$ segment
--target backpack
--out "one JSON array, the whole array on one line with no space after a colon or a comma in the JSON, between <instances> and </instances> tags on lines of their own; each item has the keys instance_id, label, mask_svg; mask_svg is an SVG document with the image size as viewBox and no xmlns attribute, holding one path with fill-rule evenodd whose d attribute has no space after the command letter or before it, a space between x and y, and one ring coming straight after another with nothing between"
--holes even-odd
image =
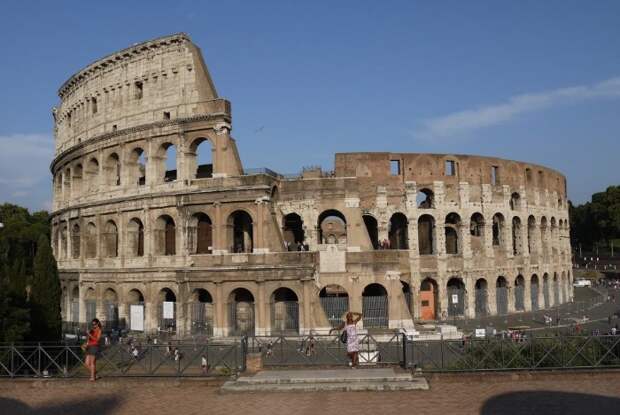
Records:
<instances>
[{"instance_id":1,"label":"backpack","mask_svg":"<svg viewBox=\"0 0 620 415\"><path fill-rule=\"evenodd\" d=\"M346 329L342 331L340 335L340 341L344 344L346 344L348 339L348 335Z\"/></svg>"}]
</instances>

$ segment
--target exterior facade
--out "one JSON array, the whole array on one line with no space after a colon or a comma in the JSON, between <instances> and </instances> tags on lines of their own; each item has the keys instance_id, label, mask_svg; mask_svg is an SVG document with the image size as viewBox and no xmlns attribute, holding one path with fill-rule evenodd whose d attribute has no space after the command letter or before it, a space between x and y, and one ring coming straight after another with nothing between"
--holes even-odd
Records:
<instances>
[{"instance_id":1,"label":"exterior facade","mask_svg":"<svg viewBox=\"0 0 620 415\"><path fill-rule=\"evenodd\" d=\"M402 153L336 153L334 171L306 170L294 177L280 175L270 170L244 171L232 134L231 104L218 96L199 49L182 33L135 45L96 61L71 77L59 90L60 105L54 109L56 152L51 167L53 178L53 246L61 274L64 321L85 322L96 316L111 326L122 326L143 332L175 331L179 334L204 333L216 336L322 331L338 323L346 310L362 311L364 327L381 329L412 329L415 321L467 318L549 308L572 299L571 257L565 177L554 170L528 163L477 156Z\"/></svg>"}]
</instances>

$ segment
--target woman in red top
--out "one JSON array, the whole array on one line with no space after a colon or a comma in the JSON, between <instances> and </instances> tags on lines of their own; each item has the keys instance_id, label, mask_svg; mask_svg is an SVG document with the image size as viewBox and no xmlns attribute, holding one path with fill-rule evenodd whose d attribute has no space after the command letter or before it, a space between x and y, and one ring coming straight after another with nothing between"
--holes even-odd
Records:
<instances>
[{"instance_id":1,"label":"woman in red top","mask_svg":"<svg viewBox=\"0 0 620 415\"><path fill-rule=\"evenodd\" d=\"M99 343L102 332L102 328L101 324L99 320L95 318L91 321L92 327L88 333L88 337L86 345L86 359L85 363L87 367L90 371L90 381L96 381L96 358L99 351Z\"/></svg>"}]
</instances>

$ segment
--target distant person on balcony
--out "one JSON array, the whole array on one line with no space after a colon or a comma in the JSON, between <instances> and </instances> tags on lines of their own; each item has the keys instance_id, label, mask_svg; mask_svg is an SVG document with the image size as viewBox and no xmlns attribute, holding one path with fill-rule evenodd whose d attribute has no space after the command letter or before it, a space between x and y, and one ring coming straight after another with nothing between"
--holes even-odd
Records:
<instances>
[{"instance_id":1,"label":"distant person on balcony","mask_svg":"<svg viewBox=\"0 0 620 415\"><path fill-rule=\"evenodd\" d=\"M102 328L101 324L99 320L95 318L91 321L92 328L89 330L86 344L85 345L86 358L85 363L90 372L90 381L96 381L96 359L99 352L99 343L101 338L102 332Z\"/></svg>"}]
</instances>

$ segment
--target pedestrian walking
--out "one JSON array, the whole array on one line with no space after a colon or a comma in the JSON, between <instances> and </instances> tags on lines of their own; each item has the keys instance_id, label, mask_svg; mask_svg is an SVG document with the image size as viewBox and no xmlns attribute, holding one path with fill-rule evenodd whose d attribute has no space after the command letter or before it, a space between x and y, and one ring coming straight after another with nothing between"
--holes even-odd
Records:
<instances>
[{"instance_id":1,"label":"pedestrian walking","mask_svg":"<svg viewBox=\"0 0 620 415\"><path fill-rule=\"evenodd\" d=\"M356 325L362 318L362 314L357 312L348 312L345 318L347 323L342 323L339 327L331 329L330 333L334 330L342 330L341 339L347 346L347 353L350 360L349 365L353 368L357 367L359 363L359 346Z\"/></svg>"},{"instance_id":2,"label":"pedestrian walking","mask_svg":"<svg viewBox=\"0 0 620 415\"><path fill-rule=\"evenodd\" d=\"M99 343L101 338L102 332L102 328L101 324L99 320L95 318L91 323L92 328L89 331L87 335L87 339L86 343L82 346L86 353L85 365L89 369L90 375L90 381L96 381L96 359L99 352Z\"/></svg>"}]
</instances>

